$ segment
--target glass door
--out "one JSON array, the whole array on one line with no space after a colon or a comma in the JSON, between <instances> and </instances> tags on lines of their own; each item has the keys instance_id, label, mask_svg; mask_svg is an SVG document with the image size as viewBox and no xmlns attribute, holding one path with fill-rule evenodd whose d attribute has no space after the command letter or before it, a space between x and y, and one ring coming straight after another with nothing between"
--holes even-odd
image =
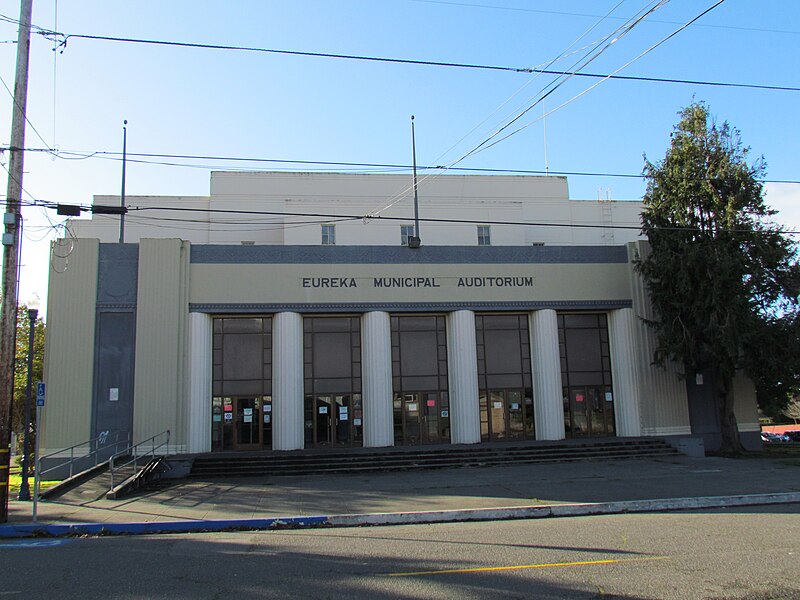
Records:
<instances>
[{"instance_id":1,"label":"glass door","mask_svg":"<svg viewBox=\"0 0 800 600\"><path fill-rule=\"evenodd\" d=\"M262 427L262 423L260 399L255 397L248 397L246 398L232 398L232 414L234 429L234 450L256 450L261 449L262 445L261 435Z\"/></svg>"},{"instance_id":2,"label":"glass door","mask_svg":"<svg viewBox=\"0 0 800 600\"><path fill-rule=\"evenodd\" d=\"M211 434L212 450L258 450L271 447L272 437L272 401L271 396L262 396L234 397L212 397L212 423Z\"/></svg>"},{"instance_id":3,"label":"glass door","mask_svg":"<svg viewBox=\"0 0 800 600\"><path fill-rule=\"evenodd\" d=\"M615 435L614 409L612 392L610 387L591 386L569 387L568 403L565 403L565 423L567 435L578 436L589 436L598 437Z\"/></svg>"},{"instance_id":4,"label":"glass door","mask_svg":"<svg viewBox=\"0 0 800 600\"><path fill-rule=\"evenodd\" d=\"M528 408L523 401L523 395L521 391L517 390L508 390L506 393L506 402L508 418L507 423L507 434L510 439L520 439L525 437L525 409Z\"/></svg>"},{"instance_id":5,"label":"glass door","mask_svg":"<svg viewBox=\"0 0 800 600\"><path fill-rule=\"evenodd\" d=\"M534 434L534 426L533 403L530 389L484 390L479 397L479 404L481 416L481 436L484 441L533 438Z\"/></svg>"},{"instance_id":6,"label":"glass door","mask_svg":"<svg viewBox=\"0 0 800 600\"><path fill-rule=\"evenodd\" d=\"M321 394L316 396L306 395L305 425L306 431L305 439L307 447L344 446L349 446L362 443L363 434L362 413L362 404L360 394Z\"/></svg>"},{"instance_id":7,"label":"glass door","mask_svg":"<svg viewBox=\"0 0 800 600\"><path fill-rule=\"evenodd\" d=\"M439 392L414 392L416 393L396 394L394 400L394 419L395 443L399 445L409 445L447 443L450 439L450 428L449 405L447 394Z\"/></svg>"},{"instance_id":8,"label":"glass door","mask_svg":"<svg viewBox=\"0 0 800 600\"><path fill-rule=\"evenodd\" d=\"M505 391L489 391L488 406L490 439L495 440L501 440L507 438L507 415L506 396Z\"/></svg>"},{"instance_id":9,"label":"glass door","mask_svg":"<svg viewBox=\"0 0 800 600\"><path fill-rule=\"evenodd\" d=\"M332 396L328 395L319 395L315 397L314 405L315 407L315 417L313 437L313 446L323 446L330 445L332 438L332 425L333 407Z\"/></svg>"}]
</instances>

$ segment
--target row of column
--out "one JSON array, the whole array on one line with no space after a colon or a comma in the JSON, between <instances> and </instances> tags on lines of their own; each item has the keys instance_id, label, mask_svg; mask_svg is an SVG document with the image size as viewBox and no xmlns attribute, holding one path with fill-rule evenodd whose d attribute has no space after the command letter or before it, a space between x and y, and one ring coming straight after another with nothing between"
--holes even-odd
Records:
<instances>
[{"instance_id":1,"label":"row of column","mask_svg":"<svg viewBox=\"0 0 800 600\"><path fill-rule=\"evenodd\" d=\"M272 397L274 450L294 450L304 448L304 426L303 319L300 313L284 312L273 315L273 384ZM380 310L362 314L362 382L364 447L382 447L394 445L390 314ZM475 318L473 311L459 310L447 314L448 365L451 430L451 443L458 444L477 443L481 441ZM559 344L556 311L547 309L529 313L531 360L536 440L557 440L565 438ZM621 436L639 436L638 382L633 346L635 319L630 308L609 312L609 323L617 432ZM211 393L211 316L193 312L190 316L190 358L188 452L210 451Z\"/></svg>"}]
</instances>

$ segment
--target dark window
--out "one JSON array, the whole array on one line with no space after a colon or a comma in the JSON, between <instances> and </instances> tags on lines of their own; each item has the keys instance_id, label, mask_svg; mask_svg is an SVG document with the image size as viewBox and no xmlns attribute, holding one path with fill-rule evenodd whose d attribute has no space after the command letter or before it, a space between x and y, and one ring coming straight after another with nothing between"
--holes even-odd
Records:
<instances>
[{"instance_id":1,"label":"dark window","mask_svg":"<svg viewBox=\"0 0 800 600\"><path fill-rule=\"evenodd\" d=\"M432 443L447 443L450 438L450 425L445 317L436 315L432 316L391 316L392 346L392 370L393 378L395 443L410 445Z\"/></svg>"},{"instance_id":2,"label":"dark window","mask_svg":"<svg viewBox=\"0 0 800 600\"><path fill-rule=\"evenodd\" d=\"M305 439L307 447L346 445L361 445L363 438L363 419L361 393L361 354L360 317L351 316L339 317L305 317L303 321L304 333L304 370L305 386L304 414Z\"/></svg>"},{"instance_id":3,"label":"dark window","mask_svg":"<svg viewBox=\"0 0 800 600\"><path fill-rule=\"evenodd\" d=\"M219 317L213 319L212 366L212 417L211 430L212 450L251 449L271 446L272 342L272 317Z\"/></svg>"},{"instance_id":4,"label":"dark window","mask_svg":"<svg viewBox=\"0 0 800 600\"><path fill-rule=\"evenodd\" d=\"M271 366L272 358L271 317L243 318L214 318L213 351L213 389L215 395L224 396L251 395L271 395Z\"/></svg>"},{"instance_id":5,"label":"dark window","mask_svg":"<svg viewBox=\"0 0 800 600\"><path fill-rule=\"evenodd\" d=\"M530 342L527 315L507 315L476 315L476 336L478 367L479 400L482 440L492 440L534 438L534 414L532 392L530 358Z\"/></svg>"},{"instance_id":6,"label":"dark window","mask_svg":"<svg viewBox=\"0 0 800 600\"><path fill-rule=\"evenodd\" d=\"M565 427L567 436L609 436L615 434L614 403L608 337L608 328L606 314L558 314L558 320L561 360Z\"/></svg>"}]
</instances>

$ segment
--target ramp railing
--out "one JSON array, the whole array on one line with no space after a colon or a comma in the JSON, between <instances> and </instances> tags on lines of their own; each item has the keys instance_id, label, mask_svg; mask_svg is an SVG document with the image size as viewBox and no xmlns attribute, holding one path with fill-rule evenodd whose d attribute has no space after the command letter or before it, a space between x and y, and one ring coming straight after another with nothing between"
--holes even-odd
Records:
<instances>
[{"instance_id":1,"label":"ramp railing","mask_svg":"<svg viewBox=\"0 0 800 600\"><path fill-rule=\"evenodd\" d=\"M157 451L168 446L171 437L170 430L166 430L134 445L130 445L126 448L116 453L110 457L108 461L110 476L110 491L116 487L115 479L119 479L120 473L128 467L133 466L133 474L125 477L125 479L132 476L136 476L147 464L157 456Z\"/></svg>"},{"instance_id":2,"label":"ramp railing","mask_svg":"<svg viewBox=\"0 0 800 600\"><path fill-rule=\"evenodd\" d=\"M64 458L64 462L59 462L39 472L39 480L45 479L45 474L69 467L69 477L76 475L76 465L80 465L79 473L85 471L96 466L108 458L99 459L103 454L107 457L109 452L117 455L120 447L124 448L130 446L130 434L126 431L104 432L96 437L81 443L65 448L51 452L38 458L38 463L42 465L44 460ZM83 453L85 448L89 448L89 453ZM64 455L69 452L69 459Z\"/></svg>"}]
</instances>

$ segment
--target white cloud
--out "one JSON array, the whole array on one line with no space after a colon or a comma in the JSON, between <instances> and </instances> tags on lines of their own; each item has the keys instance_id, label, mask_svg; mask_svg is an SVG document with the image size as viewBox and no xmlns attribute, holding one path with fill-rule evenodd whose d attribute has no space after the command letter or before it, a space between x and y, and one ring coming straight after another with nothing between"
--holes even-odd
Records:
<instances>
[{"instance_id":1,"label":"white cloud","mask_svg":"<svg viewBox=\"0 0 800 600\"><path fill-rule=\"evenodd\" d=\"M800 185L796 184L780 183L769 183L765 185L765 200L767 205L779 212L774 217L776 222L783 225L788 229L792 231L800 231Z\"/></svg>"}]
</instances>

